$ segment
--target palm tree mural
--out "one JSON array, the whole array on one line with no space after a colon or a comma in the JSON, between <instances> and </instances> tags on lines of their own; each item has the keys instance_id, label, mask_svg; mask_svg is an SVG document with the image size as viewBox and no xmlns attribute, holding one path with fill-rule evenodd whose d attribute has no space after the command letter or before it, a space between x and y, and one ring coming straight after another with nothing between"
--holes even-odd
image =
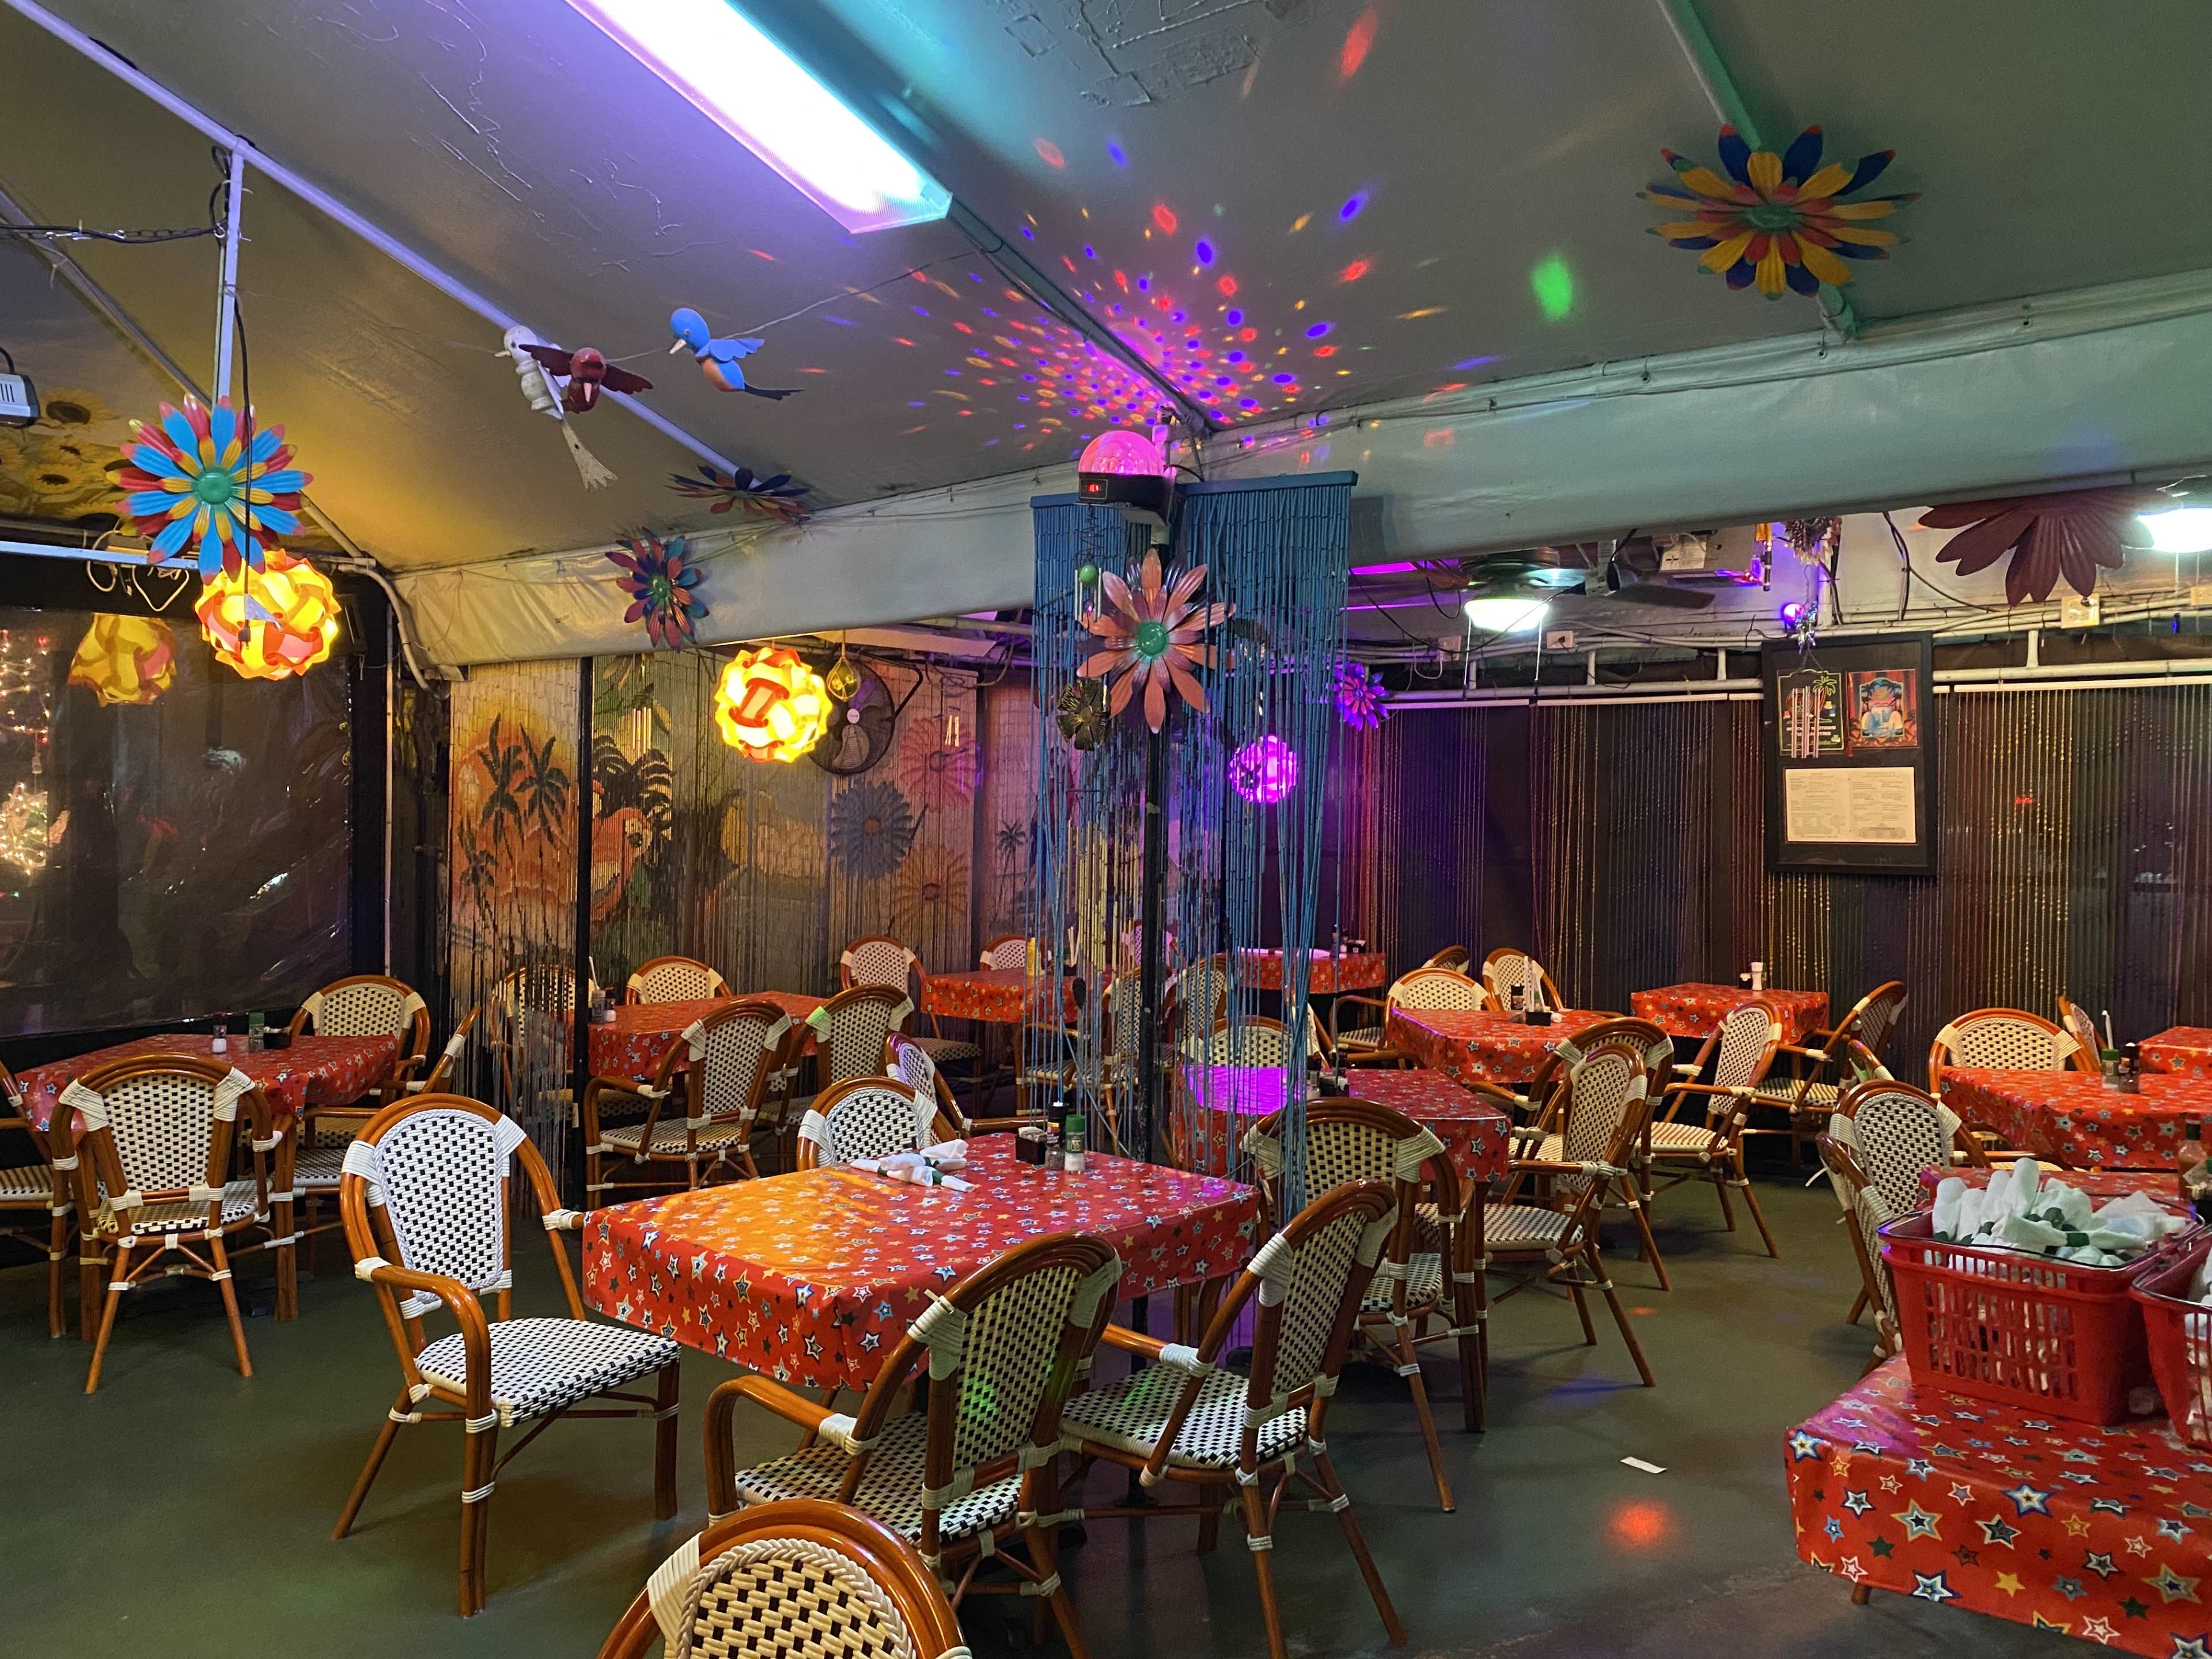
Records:
<instances>
[{"instance_id":1,"label":"palm tree mural","mask_svg":"<svg viewBox=\"0 0 2212 1659\"><path fill-rule=\"evenodd\" d=\"M653 900L653 882L673 828L672 773L665 755L648 748L634 759L625 755L614 736L602 731L594 736L591 916L595 923L607 921L626 908L650 908Z\"/></svg>"}]
</instances>

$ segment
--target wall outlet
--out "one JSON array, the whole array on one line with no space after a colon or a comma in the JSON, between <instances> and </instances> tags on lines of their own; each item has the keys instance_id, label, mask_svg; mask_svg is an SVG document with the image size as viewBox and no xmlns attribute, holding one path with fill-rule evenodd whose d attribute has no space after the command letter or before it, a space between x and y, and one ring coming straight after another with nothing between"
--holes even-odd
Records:
<instances>
[{"instance_id":1,"label":"wall outlet","mask_svg":"<svg viewBox=\"0 0 2212 1659\"><path fill-rule=\"evenodd\" d=\"M1543 648L1547 651L1572 651L1575 647L1575 635L1572 630L1563 629L1545 631L1542 640Z\"/></svg>"},{"instance_id":2,"label":"wall outlet","mask_svg":"<svg viewBox=\"0 0 2212 1659\"><path fill-rule=\"evenodd\" d=\"M2097 627L2100 623L2101 611L2100 600L2095 596L2086 598L2070 594L2062 599L2060 617L2061 627L2066 629L2080 629Z\"/></svg>"}]
</instances>

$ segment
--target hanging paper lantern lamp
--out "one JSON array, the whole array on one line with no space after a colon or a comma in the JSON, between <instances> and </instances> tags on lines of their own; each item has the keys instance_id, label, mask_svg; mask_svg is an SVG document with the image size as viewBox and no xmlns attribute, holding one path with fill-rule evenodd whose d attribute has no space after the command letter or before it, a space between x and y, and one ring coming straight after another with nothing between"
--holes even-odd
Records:
<instances>
[{"instance_id":1,"label":"hanging paper lantern lamp","mask_svg":"<svg viewBox=\"0 0 2212 1659\"><path fill-rule=\"evenodd\" d=\"M195 607L204 635L217 658L246 678L276 680L302 673L330 656L338 633L337 599L331 580L312 564L271 550L259 570L246 566L208 578Z\"/></svg>"},{"instance_id":2,"label":"hanging paper lantern lamp","mask_svg":"<svg viewBox=\"0 0 2212 1659\"><path fill-rule=\"evenodd\" d=\"M1273 805L1285 799L1297 786L1299 770L1297 755L1285 741L1272 732L1237 749L1231 761L1231 786L1240 797L1256 805Z\"/></svg>"},{"instance_id":3,"label":"hanging paper lantern lamp","mask_svg":"<svg viewBox=\"0 0 2212 1659\"><path fill-rule=\"evenodd\" d=\"M90 688L100 706L144 706L171 687L176 674L174 635L167 623L151 618L103 613L95 615L76 650L68 675L69 683Z\"/></svg>"},{"instance_id":4,"label":"hanging paper lantern lamp","mask_svg":"<svg viewBox=\"0 0 2212 1659\"><path fill-rule=\"evenodd\" d=\"M724 672L714 696L714 719L724 741L755 761L794 762L809 753L829 729L832 702L822 678L787 647L740 651Z\"/></svg>"}]
</instances>

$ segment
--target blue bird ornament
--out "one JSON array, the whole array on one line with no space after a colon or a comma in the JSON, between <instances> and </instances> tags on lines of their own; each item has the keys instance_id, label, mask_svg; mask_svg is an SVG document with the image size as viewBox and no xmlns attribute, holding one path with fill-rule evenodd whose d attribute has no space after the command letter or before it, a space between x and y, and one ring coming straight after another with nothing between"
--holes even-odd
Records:
<instances>
[{"instance_id":1,"label":"blue bird ornament","mask_svg":"<svg viewBox=\"0 0 2212 1659\"><path fill-rule=\"evenodd\" d=\"M726 392L741 392L775 400L792 396L797 389L771 389L749 385L738 361L762 348L765 342L757 337L714 337L702 314L691 307L678 307L671 314L671 328L675 338L670 355L690 349L708 382Z\"/></svg>"}]
</instances>

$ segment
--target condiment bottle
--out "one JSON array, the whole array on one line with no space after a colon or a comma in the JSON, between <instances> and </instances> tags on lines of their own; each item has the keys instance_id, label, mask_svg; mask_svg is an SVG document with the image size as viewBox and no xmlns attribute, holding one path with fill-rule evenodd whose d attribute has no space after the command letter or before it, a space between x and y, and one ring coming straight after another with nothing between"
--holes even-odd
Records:
<instances>
[{"instance_id":1,"label":"condiment bottle","mask_svg":"<svg viewBox=\"0 0 2212 1659\"><path fill-rule=\"evenodd\" d=\"M1063 1146L1064 1169L1067 1174L1077 1175L1084 1174L1085 1164L1085 1121L1080 1110L1069 1112L1066 1117Z\"/></svg>"}]
</instances>

